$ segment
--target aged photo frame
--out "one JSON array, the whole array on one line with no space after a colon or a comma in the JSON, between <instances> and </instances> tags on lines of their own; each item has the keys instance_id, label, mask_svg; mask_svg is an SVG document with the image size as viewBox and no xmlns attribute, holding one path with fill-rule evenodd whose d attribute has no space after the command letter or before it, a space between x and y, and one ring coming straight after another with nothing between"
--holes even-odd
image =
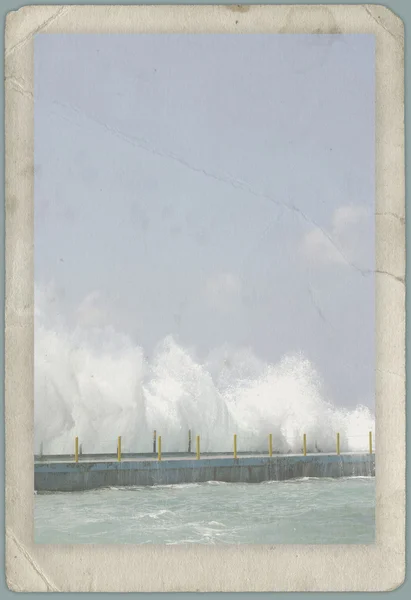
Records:
<instances>
[{"instance_id":1,"label":"aged photo frame","mask_svg":"<svg viewBox=\"0 0 411 600\"><path fill-rule=\"evenodd\" d=\"M404 31L402 22L393 12L381 6L240 6L31 6L9 13L6 24L6 310L5 350L6 362L5 390L6 454L6 571L8 587L14 591L172 592L283 591L387 591L400 586L405 576L405 198L404 163ZM379 440L376 455L376 543L371 545L277 546L264 545L215 547L185 546L71 546L35 545L33 533L33 443L34 275L33 271L34 213L33 39L38 34L118 33L220 33L242 35L253 33L291 34L304 33L361 33L375 36L376 60L375 215L376 247L375 336L376 436Z\"/></svg>"}]
</instances>

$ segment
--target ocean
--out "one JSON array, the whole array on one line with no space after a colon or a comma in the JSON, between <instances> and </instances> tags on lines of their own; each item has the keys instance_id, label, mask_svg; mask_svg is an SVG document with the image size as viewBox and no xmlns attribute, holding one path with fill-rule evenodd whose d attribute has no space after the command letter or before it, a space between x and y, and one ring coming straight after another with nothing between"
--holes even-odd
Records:
<instances>
[{"instance_id":1,"label":"ocean","mask_svg":"<svg viewBox=\"0 0 411 600\"><path fill-rule=\"evenodd\" d=\"M43 493L35 495L35 542L47 544L215 544L369 544L375 542L375 477L351 477L336 479L303 479L255 484L237 484L214 482L165 486L116 488L66 493Z\"/></svg>"}]
</instances>

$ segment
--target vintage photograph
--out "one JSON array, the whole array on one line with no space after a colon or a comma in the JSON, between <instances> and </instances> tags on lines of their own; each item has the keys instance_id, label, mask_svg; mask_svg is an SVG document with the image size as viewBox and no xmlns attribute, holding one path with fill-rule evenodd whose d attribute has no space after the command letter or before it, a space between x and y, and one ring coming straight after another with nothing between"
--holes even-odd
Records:
<instances>
[{"instance_id":1,"label":"vintage photograph","mask_svg":"<svg viewBox=\"0 0 411 600\"><path fill-rule=\"evenodd\" d=\"M40 544L372 544L375 540L375 300L375 35L363 34L38 34L34 38L34 495L34 540Z\"/></svg>"}]
</instances>

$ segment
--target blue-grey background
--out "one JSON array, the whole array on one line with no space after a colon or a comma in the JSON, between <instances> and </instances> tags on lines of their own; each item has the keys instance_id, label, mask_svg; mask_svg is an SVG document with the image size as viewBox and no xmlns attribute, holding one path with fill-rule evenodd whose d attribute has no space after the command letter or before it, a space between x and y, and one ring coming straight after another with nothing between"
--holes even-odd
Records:
<instances>
[{"instance_id":1,"label":"blue-grey background","mask_svg":"<svg viewBox=\"0 0 411 600\"><path fill-rule=\"evenodd\" d=\"M170 333L185 347L193 347L201 360L225 342L236 348L247 346L262 360L275 364L286 354L301 352L314 364L325 384L327 399L345 407L362 403L374 407L374 36L366 35L127 35L38 35L35 40L35 285L42 291L51 285L49 312L81 326L110 326L126 334L148 354Z\"/></svg>"},{"instance_id":2,"label":"blue-grey background","mask_svg":"<svg viewBox=\"0 0 411 600\"><path fill-rule=\"evenodd\" d=\"M406 34L406 61L408 58L407 30L411 20L411 7L408 0L387 0L384 4L396 12L403 20L405 24ZM15 10L24 5L21 1L6 0L2 5L2 13L5 17L6 13L11 10ZM410 590L409 577L404 584L399 590L390 593L396 598L408 597ZM4 299L4 243L1 246L1 267L3 271L3 276L0 280L1 290L0 296L2 303ZM409 88L409 71L406 70L406 96L407 110L409 107L408 96L407 92ZM2 580L4 597L11 597L11 592L6 588L4 576ZM0 225L4 241L4 213L0 212ZM248 594L246 593L241 595L247 599L260 597L262 594ZM325 598L338 598L339 594L326 593L321 595ZM3 344L0 345L0 353L4 373L4 365ZM298 594L276 594L285 598L298 597ZM151 598L155 597L162 598L160 594L147 594L147 598ZM366 594L369 597L381 598L381 594ZM409 155L409 143L407 138L406 143L406 151ZM339 0L327 2L329 4L340 4ZM407 552L407 567L410 567L409 555ZM360 599L361 594L351 594L352 599L355 596ZM51 2L42 2L39 0L38 4L54 4ZM185 594L184 597L193 597L197 594ZM292 2L283 0L281 4L292 4ZM117 595L104 594L104 598L108 596L113 598ZM2 173L4 182L4 166L2 162ZM4 332L4 321L2 321L1 331ZM302 4L314 4L314 2L302 2ZM409 194L407 188L407 206L409 199ZM4 517L4 510L2 505L1 515ZM78 1L74 4L84 4L85 2ZM224 597L232 597L232 594L225 594ZM95 0L95 4L105 4L96 0ZM111 4L122 4L113 0ZM407 372L409 363L407 351ZM409 535L409 523L407 523L407 532ZM358 4L355 2L348 2L345 4ZM407 236L410 232L408 230L411 226L407 226ZM407 247L407 259L409 259L408 245ZM407 265L407 279L409 272L409 268ZM2 309L1 318L3 319L4 312ZM200 2L190 2L190 4L202 3ZM256 4L259 2L249 2L249 4ZM408 119L406 109L406 126ZM409 309L409 302L407 299L407 309ZM0 127L4 128L3 120ZM230 4L225 1L220 4ZM5 68L2 62L1 69ZM0 433L4 434L3 427ZM2 186L2 194L5 187ZM13 594L14 597L21 594ZM3 397L3 386L1 392ZM408 459L410 451L408 449ZM3 472L3 481L4 479L4 470ZM2 545L4 539L2 536ZM37 594L38 597L43 594ZM180 594L174 594L175 597ZM263 594L265 597L269 594ZM1 499L3 502L3 495Z\"/></svg>"}]
</instances>

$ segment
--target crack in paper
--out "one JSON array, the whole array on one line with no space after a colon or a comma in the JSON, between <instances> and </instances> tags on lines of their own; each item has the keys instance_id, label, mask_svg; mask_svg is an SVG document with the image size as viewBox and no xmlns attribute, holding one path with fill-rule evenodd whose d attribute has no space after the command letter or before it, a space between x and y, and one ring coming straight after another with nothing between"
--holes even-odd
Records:
<instances>
[{"instance_id":1,"label":"crack in paper","mask_svg":"<svg viewBox=\"0 0 411 600\"><path fill-rule=\"evenodd\" d=\"M5 52L5 57L8 58L11 54L17 50L21 50L35 35L48 28L54 21L60 17L65 15L71 8L67 6L63 6L52 16L34 29L22 39Z\"/></svg>"},{"instance_id":2,"label":"crack in paper","mask_svg":"<svg viewBox=\"0 0 411 600\"><path fill-rule=\"evenodd\" d=\"M404 375L398 373L387 369L376 368L376 372L379 372L384 374L386 373L397 377L404 381L405 379Z\"/></svg>"},{"instance_id":3,"label":"crack in paper","mask_svg":"<svg viewBox=\"0 0 411 600\"><path fill-rule=\"evenodd\" d=\"M364 8L368 15L376 22L378 26L382 27L397 43L398 41L397 36L388 29L382 22L382 21L378 19L379 18L374 16L374 15L368 7L368 6L364 5ZM402 36L398 35L401 38L400 42L402 46L403 41L401 40L403 40Z\"/></svg>"},{"instance_id":4,"label":"crack in paper","mask_svg":"<svg viewBox=\"0 0 411 600\"><path fill-rule=\"evenodd\" d=\"M8 537L13 541L17 548L24 557L47 586L47 591L51 591L56 592L61 591L52 583L47 576L33 559L30 554L25 547L21 544L13 533L8 528L6 531L6 537ZM11 581L8 582L11 584Z\"/></svg>"},{"instance_id":5,"label":"crack in paper","mask_svg":"<svg viewBox=\"0 0 411 600\"><path fill-rule=\"evenodd\" d=\"M31 91L27 90L21 85L17 79L17 78L10 76L9 76L5 78L5 83L10 85L14 90L21 94L30 99L33 99L34 97L33 93Z\"/></svg>"},{"instance_id":6,"label":"crack in paper","mask_svg":"<svg viewBox=\"0 0 411 600\"><path fill-rule=\"evenodd\" d=\"M401 276L394 275L394 274L384 270L376 270L376 273L386 275L390 277L404 285L405 285L405 278Z\"/></svg>"},{"instance_id":7,"label":"crack in paper","mask_svg":"<svg viewBox=\"0 0 411 600\"><path fill-rule=\"evenodd\" d=\"M70 110L102 127L109 133L136 147L138 147L154 155L174 161L194 172L202 174L207 177L241 190L255 197L267 200L278 206L282 206L299 215L308 223L321 231L344 261L349 266L356 270L363 276L367 276L371 274L372 270L362 268L350 261L342 250L336 243L330 234L315 221L294 204L280 201L267 194L253 189L250 184L228 175L224 176L216 174L199 167L192 165L185 159L173 153L160 150L151 145L147 140L142 137L138 138L128 135L116 128L108 125L95 117L90 115L76 107L54 100L53 104L57 105ZM57 112L60 117L70 120Z\"/></svg>"},{"instance_id":8,"label":"crack in paper","mask_svg":"<svg viewBox=\"0 0 411 600\"><path fill-rule=\"evenodd\" d=\"M387 211L385 212L375 212L376 216L388 216L398 220L403 224L405 224L405 217L404 217L392 212Z\"/></svg>"}]
</instances>

